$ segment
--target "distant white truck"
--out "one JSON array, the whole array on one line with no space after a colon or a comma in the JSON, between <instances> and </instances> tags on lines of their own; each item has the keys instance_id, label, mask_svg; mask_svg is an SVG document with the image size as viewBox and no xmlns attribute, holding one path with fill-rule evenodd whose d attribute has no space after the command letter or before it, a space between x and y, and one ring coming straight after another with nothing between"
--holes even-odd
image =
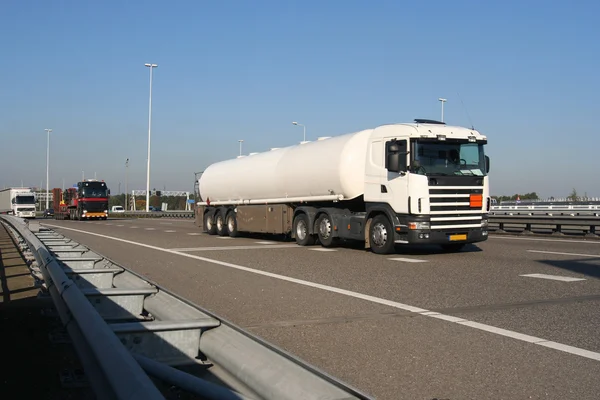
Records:
<instances>
[{"instance_id":1,"label":"distant white truck","mask_svg":"<svg viewBox=\"0 0 600 400\"><path fill-rule=\"evenodd\" d=\"M0 190L0 214L11 214L23 218L35 218L36 214L36 201L35 192L30 188L8 188Z\"/></svg>"}]
</instances>

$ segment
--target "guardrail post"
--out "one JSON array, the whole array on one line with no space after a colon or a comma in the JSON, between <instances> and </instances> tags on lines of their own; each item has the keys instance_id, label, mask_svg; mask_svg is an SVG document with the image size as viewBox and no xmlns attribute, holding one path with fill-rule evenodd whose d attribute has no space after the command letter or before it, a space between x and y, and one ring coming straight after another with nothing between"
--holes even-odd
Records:
<instances>
[{"instance_id":1,"label":"guardrail post","mask_svg":"<svg viewBox=\"0 0 600 400\"><path fill-rule=\"evenodd\" d=\"M525 230L521 233L524 235L533 235L532 229L531 226L533 224L529 223L524 224L526 225Z\"/></svg>"},{"instance_id":2,"label":"guardrail post","mask_svg":"<svg viewBox=\"0 0 600 400\"><path fill-rule=\"evenodd\" d=\"M497 233L506 233L506 231L504 229L504 224L505 223L502 222L498 223L498 229L494 232Z\"/></svg>"},{"instance_id":3,"label":"guardrail post","mask_svg":"<svg viewBox=\"0 0 600 400\"><path fill-rule=\"evenodd\" d=\"M596 226L594 225L590 225L590 229L589 230L586 234L585 237L598 237L596 233Z\"/></svg>"},{"instance_id":4,"label":"guardrail post","mask_svg":"<svg viewBox=\"0 0 600 400\"><path fill-rule=\"evenodd\" d=\"M552 234L554 235L561 236L565 234L562 231L562 225L560 224L556 224L556 227Z\"/></svg>"}]
</instances>

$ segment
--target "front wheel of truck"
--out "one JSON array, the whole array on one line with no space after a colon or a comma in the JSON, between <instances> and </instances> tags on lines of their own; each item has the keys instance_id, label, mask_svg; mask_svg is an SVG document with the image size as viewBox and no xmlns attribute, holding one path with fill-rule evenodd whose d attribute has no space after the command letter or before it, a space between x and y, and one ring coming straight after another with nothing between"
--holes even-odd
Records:
<instances>
[{"instance_id":1,"label":"front wheel of truck","mask_svg":"<svg viewBox=\"0 0 600 400\"><path fill-rule=\"evenodd\" d=\"M379 214L374 217L370 225L369 234L370 246L373 252L377 254L389 254L395 251L394 234L392 226L388 218L384 214Z\"/></svg>"}]
</instances>

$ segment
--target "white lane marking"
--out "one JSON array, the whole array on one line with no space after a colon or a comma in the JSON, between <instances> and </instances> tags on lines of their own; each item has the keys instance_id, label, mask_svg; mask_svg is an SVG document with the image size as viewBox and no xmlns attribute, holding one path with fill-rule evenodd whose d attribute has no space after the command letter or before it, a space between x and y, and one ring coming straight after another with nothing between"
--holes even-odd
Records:
<instances>
[{"instance_id":1,"label":"white lane marking","mask_svg":"<svg viewBox=\"0 0 600 400\"><path fill-rule=\"evenodd\" d=\"M129 228L133 229L137 229L139 227L136 226L132 226Z\"/></svg>"},{"instance_id":2,"label":"white lane marking","mask_svg":"<svg viewBox=\"0 0 600 400\"><path fill-rule=\"evenodd\" d=\"M125 225L121 224L119 225L115 225L118 227L122 227Z\"/></svg>"},{"instance_id":3,"label":"white lane marking","mask_svg":"<svg viewBox=\"0 0 600 400\"><path fill-rule=\"evenodd\" d=\"M285 248L300 247L295 244L290 245L271 245L273 246L268 245L258 246L253 245L249 246L220 246L206 247L184 248L172 248L167 250L176 251L191 252L198 251L221 250L242 250L265 249L272 249Z\"/></svg>"},{"instance_id":4,"label":"white lane marking","mask_svg":"<svg viewBox=\"0 0 600 400\"><path fill-rule=\"evenodd\" d=\"M577 278L562 276L553 275L541 274L524 274L518 276L546 279L560 281L569 282L580 281L587 280L582 278Z\"/></svg>"},{"instance_id":5,"label":"white lane marking","mask_svg":"<svg viewBox=\"0 0 600 400\"><path fill-rule=\"evenodd\" d=\"M222 237L220 236L216 238L223 240L232 239L234 238L227 236Z\"/></svg>"},{"instance_id":6,"label":"white lane marking","mask_svg":"<svg viewBox=\"0 0 600 400\"><path fill-rule=\"evenodd\" d=\"M104 225L110 226L114 224L111 223L107 223Z\"/></svg>"},{"instance_id":7,"label":"white lane marking","mask_svg":"<svg viewBox=\"0 0 600 400\"><path fill-rule=\"evenodd\" d=\"M556 239L534 238L524 238L518 237L502 236L498 236L494 235L488 237L495 239L513 240L534 241L557 242L577 243L596 244L600 244L600 241L596 240L585 240L563 239Z\"/></svg>"},{"instance_id":8,"label":"white lane marking","mask_svg":"<svg viewBox=\"0 0 600 400\"><path fill-rule=\"evenodd\" d=\"M200 233L186 233L189 235L195 236L200 235L202 234Z\"/></svg>"},{"instance_id":9,"label":"white lane marking","mask_svg":"<svg viewBox=\"0 0 600 400\"><path fill-rule=\"evenodd\" d=\"M162 222L158 224L165 225L171 225L173 224L169 222L169 223Z\"/></svg>"},{"instance_id":10,"label":"white lane marking","mask_svg":"<svg viewBox=\"0 0 600 400\"><path fill-rule=\"evenodd\" d=\"M173 233L177 231L173 230L165 230L164 232L169 233Z\"/></svg>"},{"instance_id":11,"label":"white lane marking","mask_svg":"<svg viewBox=\"0 0 600 400\"><path fill-rule=\"evenodd\" d=\"M337 251L336 249L324 248L310 248L309 250L313 251L328 252L333 252Z\"/></svg>"},{"instance_id":12,"label":"white lane marking","mask_svg":"<svg viewBox=\"0 0 600 400\"><path fill-rule=\"evenodd\" d=\"M551 251L531 250L527 250L528 252L537 253L551 254L560 255L576 256L600 258L600 255L588 254L576 253L556 252Z\"/></svg>"},{"instance_id":13,"label":"white lane marking","mask_svg":"<svg viewBox=\"0 0 600 400\"><path fill-rule=\"evenodd\" d=\"M412 263L429 262L426 260L417 259L403 258L388 258L388 260L396 261L400 261L405 262Z\"/></svg>"},{"instance_id":14,"label":"white lane marking","mask_svg":"<svg viewBox=\"0 0 600 400\"><path fill-rule=\"evenodd\" d=\"M583 357L592 359L596 360L600 360L599 353L594 352L587 350L559 343L550 341L545 341L547 342L543 342L535 343L542 346L569 353Z\"/></svg>"},{"instance_id":15,"label":"white lane marking","mask_svg":"<svg viewBox=\"0 0 600 400\"><path fill-rule=\"evenodd\" d=\"M458 325L459 324L471 327L477 329L504 336L527 342L534 344L539 344L545 342L549 342L544 339L500 328L472 321L467 320L457 321ZM600 353L596 353L597 358L596 359L600 360Z\"/></svg>"},{"instance_id":16,"label":"white lane marking","mask_svg":"<svg viewBox=\"0 0 600 400\"><path fill-rule=\"evenodd\" d=\"M265 245L271 245L276 244L276 242L266 241L258 241L254 243Z\"/></svg>"},{"instance_id":17,"label":"white lane marking","mask_svg":"<svg viewBox=\"0 0 600 400\"><path fill-rule=\"evenodd\" d=\"M128 240L71 228L47 224L42 224L50 227L67 230L104 238L177 255L226 267L273 278L297 284L368 301L419 314L423 316L446 320L449 322L504 336L561 351L571 354L595 360L600 361L600 353L562 344L555 342L484 324L455 317L437 313L432 314L431 311L417 307L348 290L299 279L242 266L235 264L158 247Z\"/></svg>"},{"instance_id":18,"label":"white lane marking","mask_svg":"<svg viewBox=\"0 0 600 400\"><path fill-rule=\"evenodd\" d=\"M145 228L145 230L156 230L156 228Z\"/></svg>"}]
</instances>

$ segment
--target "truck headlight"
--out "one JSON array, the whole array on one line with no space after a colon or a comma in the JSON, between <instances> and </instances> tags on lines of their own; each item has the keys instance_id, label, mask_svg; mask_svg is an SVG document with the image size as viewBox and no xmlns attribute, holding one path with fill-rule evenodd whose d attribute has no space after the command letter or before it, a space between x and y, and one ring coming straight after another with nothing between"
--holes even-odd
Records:
<instances>
[{"instance_id":1,"label":"truck headlight","mask_svg":"<svg viewBox=\"0 0 600 400\"><path fill-rule=\"evenodd\" d=\"M430 223L428 222L409 222L409 224L408 225L410 230L426 230L430 229Z\"/></svg>"},{"instance_id":2,"label":"truck headlight","mask_svg":"<svg viewBox=\"0 0 600 400\"><path fill-rule=\"evenodd\" d=\"M481 223L481 226L484 227L488 227L489 223L489 220L487 219L483 219Z\"/></svg>"}]
</instances>

